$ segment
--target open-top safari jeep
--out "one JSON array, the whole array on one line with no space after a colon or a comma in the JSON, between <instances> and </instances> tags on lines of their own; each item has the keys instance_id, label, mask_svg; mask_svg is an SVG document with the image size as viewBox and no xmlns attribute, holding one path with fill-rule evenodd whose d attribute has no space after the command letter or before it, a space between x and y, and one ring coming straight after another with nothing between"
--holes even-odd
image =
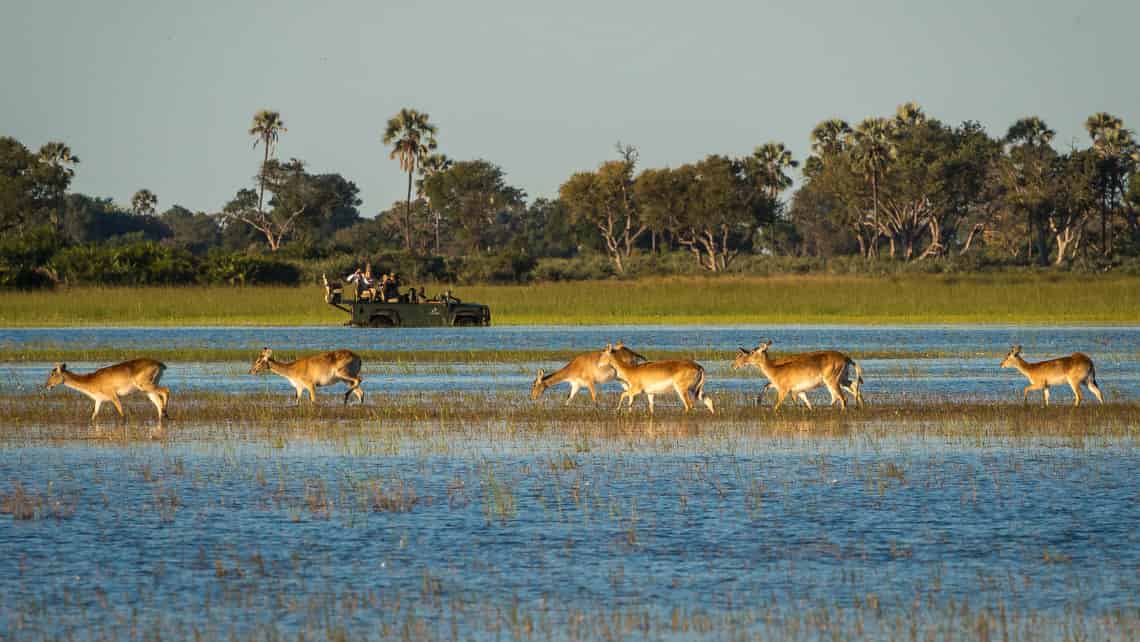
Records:
<instances>
[{"instance_id":1,"label":"open-top safari jeep","mask_svg":"<svg viewBox=\"0 0 1140 642\"><path fill-rule=\"evenodd\" d=\"M331 283L324 277L325 302L349 314L350 318L345 325L361 327L427 327L450 326L488 326L492 322L489 306L476 303L466 303L451 295L450 290L433 298L416 298L416 302L411 302L410 297L404 296L395 299L382 300L374 291L358 288L352 300L344 298L343 286L338 283Z\"/></svg>"}]
</instances>

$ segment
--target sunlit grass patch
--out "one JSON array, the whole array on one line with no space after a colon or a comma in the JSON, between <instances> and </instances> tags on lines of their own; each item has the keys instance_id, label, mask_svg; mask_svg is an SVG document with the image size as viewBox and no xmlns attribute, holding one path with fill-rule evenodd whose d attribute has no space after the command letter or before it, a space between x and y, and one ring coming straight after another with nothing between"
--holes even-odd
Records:
<instances>
[{"instance_id":1,"label":"sunlit grass patch","mask_svg":"<svg viewBox=\"0 0 1140 642\"><path fill-rule=\"evenodd\" d=\"M770 405L756 406L749 393L718 394L718 413L683 412L678 403L663 399L652 417L642 401L631 411L614 412L613 398L595 405L584 399L565 407L560 399L544 398L534 403L523 393L426 392L392 396L370 395L368 404L345 406L327 396L320 405L297 404L290 394L190 392L171 397L170 420L158 425L144 399L127 398L125 421L107 413L94 423L89 420L90 402L80 397L21 393L0 395L0 445L92 439L112 443L153 440L256 443L280 449L297 440L330 441L360 453L436 452L453 454L458 447L542 450L557 442L576 452L611 446L696 449L708 447L721 451L735 444L775 439L873 440L910 439L960 439L1001 442L1040 438L1063 439L1079 445L1089 439L1140 439L1140 402L1087 403L1080 408L914 398L903 403L875 402L862 409L785 407L774 413ZM572 468L567 460L555 458L550 466Z\"/></svg>"},{"instance_id":2,"label":"sunlit grass patch","mask_svg":"<svg viewBox=\"0 0 1140 642\"><path fill-rule=\"evenodd\" d=\"M455 288L461 298L490 305L496 325L567 324L643 324L848 323L870 324L965 323L1092 323L1125 324L1136 322L1135 310L1140 309L1140 278L1114 275L1089 276L1064 274L1033 275L999 273L961 276L920 275L892 277L830 276L826 275L687 277L548 283L514 286L468 286ZM318 286L230 288L213 286L156 288L78 288L47 292L0 292L0 326L217 325L334 325L346 322L346 314L323 303L321 290Z\"/></svg>"}]
</instances>

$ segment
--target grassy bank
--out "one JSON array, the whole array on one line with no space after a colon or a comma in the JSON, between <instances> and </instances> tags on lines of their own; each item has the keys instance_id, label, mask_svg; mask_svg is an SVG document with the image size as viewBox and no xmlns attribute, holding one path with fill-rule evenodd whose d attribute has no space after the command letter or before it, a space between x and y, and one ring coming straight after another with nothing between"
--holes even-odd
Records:
<instances>
[{"instance_id":1,"label":"grassy bank","mask_svg":"<svg viewBox=\"0 0 1140 642\"><path fill-rule=\"evenodd\" d=\"M495 325L564 324L822 324L1032 323L1041 324L1088 323L1135 324L1140 306L1140 278L1123 276L988 274L972 276L907 276L903 277L801 276L700 278L660 278L505 286L467 286L454 289L462 299L490 304ZM86 288L41 292L0 292L0 327L122 325L176 326L181 325L333 325L345 322L346 314L323 304L318 286L295 288L269 287L253 288L205 287L165 288Z\"/></svg>"}]
</instances>

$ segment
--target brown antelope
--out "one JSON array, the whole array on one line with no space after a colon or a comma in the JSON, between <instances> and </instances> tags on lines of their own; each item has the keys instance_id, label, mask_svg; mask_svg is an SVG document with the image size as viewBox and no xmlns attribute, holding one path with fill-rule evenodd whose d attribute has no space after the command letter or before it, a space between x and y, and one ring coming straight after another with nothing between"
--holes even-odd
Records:
<instances>
[{"instance_id":1,"label":"brown antelope","mask_svg":"<svg viewBox=\"0 0 1140 642\"><path fill-rule=\"evenodd\" d=\"M343 381L349 386L344 395L344 404L348 403L350 395L354 395L363 404L363 392L360 387L362 380L360 376L361 358L356 354L347 350L340 350L322 353L288 362L278 361L272 358L272 350L265 346L250 370L250 374L257 374L266 369L287 379L295 389L298 404L302 401L304 391L308 391L310 402L315 404L315 388L334 384L339 381Z\"/></svg>"},{"instance_id":2,"label":"brown antelope","mask_svg":"<svg viewBox=\"0 0 1140 642\"><path fill-rule=\"evenodd\" d=\"M1021 356L1021 345L1013 346L1000 365L1001 368L1015 368L1029 380L1030 384L1023 390L1023 401L1027 403L1029 392L1035 390L1043 390L1044 406L1048 405L1050 395L1048 386L1068 383L1075 395L1074 406L1079 406L1082 400L1080 385L1084 384L1093 394L1099 402L1103 404L1103 396L1096 381L1094 364L1088 356L1078 352L1065 357L1034 363L1027 362Z\"/></svg>"},{"instance_id":3,"label":"brown antelope","mask_svg":"<svg viewBox=\"0 0 1140 642\"><path fill-rule=\"evenodd\" d=\"M548 375L540 368L532 385L531 399L536 400L548 388L566 382L570 384L570 393L565 403L569 404L583 386L587 389L593 402L597 401L595 386L614 380L617 375L613 367L600 365L601 350L578 355L562 368ZM613 345L614 357L626 364L644 363L648 359L619 343Z\"/></svg>"},{"instance_id":4,"label":"brown antelope","mask_svg":"<svg viewBox=\"0 0 1140 642\"><path fill-rule=\"evenodd\" d=\"M831 354L845 356L841 353L834 351L816 351L814 352L786 355L771 360L772 364L778 368L796 360L817 358L825 354ZM863 402L860 387L862 382L861 378L853 382L849 377L849 372L845 370L839 381L840 388L849 392L856 400L860 406ZM748 359L754 352L740 347L732 365L733 369L740 369L750 365L757 365ZM771 385L770 381L765 380L757 394L756 403L761 405L763 396L767 389ZM795 399L812 410L812 406L804 391L796 395Z\"/></svg>"},{"instance_id":5,"label":"brown antelope","mask_svg":"<svg viewBox=\"0 0 1140 642\"><path fill-rule=\"evenodd\" d=\"M158 384L167 366L162 363L148 358L140 358L105 367L88 374L78 374L67 370L66 364L57 363L50 373L44 387L49 390L61 384L84 394L94 401L94 408L90 419L95 420L103 403L108 401L113 404L120 417L125 416L119 397L138 391L144 392L157 409L159 421L167 416L166 408L170 390Z\"/></svg>"},{"instance_id":6,"label":"brown antelope","mask_svg":"<svg viewBox=\"0 0 1140 642\"><path fill-rule=\"evenodd\" d=\"M611 345L602 351L598 363L599 367L608 366L615 370L617 378L624 382L627 387L619 399L617 410L627 398L630 410L636 396L643 393L646 395L650 414L654 412L654 395L673 390L681 400L687 413L695 404L693 397L703 402L710 412L714 413L713 400L704 394L705 376L704 368L692 360L668 360L636 364L627 364L618 358L615 347Z\"/></svg>"},{"instance_id":7,"label":"brown antelope","mask_svg":"<svg viewBox=\"0 0 1140 642\"><path fill-rule=\"evenodd\" d=\"M773 411L777 411L789 393L811 408L806 392L825 385L831 396L831 406L838 402L843 410L847 409L847 401L843 391L847 390L852 394L858 407L864 403L860 388L863 381L861 367L847 355L837 351L820 351L786 356L774 361L767 352L773 341L762 342L755 350L750 351L740 346L732 367L738 369L750 364L757 366L768 380L760 394L770 385L776 388L778 396ZM854 371L854 379L849 375L848 368Z\"/></svg>"}]
</instances>

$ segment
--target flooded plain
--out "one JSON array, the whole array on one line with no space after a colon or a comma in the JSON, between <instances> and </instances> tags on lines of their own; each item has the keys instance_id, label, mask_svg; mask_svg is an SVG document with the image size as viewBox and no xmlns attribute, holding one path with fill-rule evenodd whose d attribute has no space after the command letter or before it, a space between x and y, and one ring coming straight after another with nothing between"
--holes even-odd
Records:
<instances>
[{"instance_id":1,"label":"flooded plain","mask_svg":"<svg viewBox=\"0 0 1140 642\"><path fill-rule=\"evenodd\" d=\"M50 362L0 363L0 639L116 638L561 639L1135 639L1140 636L1140 485L1137 480L1140 409L1140 328L494 328L448 333L330 329L0 330L0 350L67 345L122 347L125 359L155 346L217 346L251 350L249 362L171 363L163 383L172 389L171 419L157 431L146 398L130 398L123 423L108 414L89 425L90 402L71 390L39 391ZM723 362L705 362L720 412L682 414L675 400L659 401L657 416L612 413L617 387L606 385L596 408L584 393L566 408L561 387L534 402L527 397L535 368L562 365L545 361L365 364L366 407L341 407L336 389L324 391L321 407L292 407L292 390L282 378L245 374L261 344L304 351L342 346L360 350L593 349L618 338L641 352L724 349ZM939 356L864 359L868 408L860 411L790 408L776 416L754 402L759 376L727 368L736 346L768 336L787 352L821 347ZM1091 354L1110 403L1073 409L1068 390L1056 390L1049 410L1020 404L1023 377L996 364L1010 343L1021 343L1030 359L1080 350Z\"/></svg>"}]
</instances>

